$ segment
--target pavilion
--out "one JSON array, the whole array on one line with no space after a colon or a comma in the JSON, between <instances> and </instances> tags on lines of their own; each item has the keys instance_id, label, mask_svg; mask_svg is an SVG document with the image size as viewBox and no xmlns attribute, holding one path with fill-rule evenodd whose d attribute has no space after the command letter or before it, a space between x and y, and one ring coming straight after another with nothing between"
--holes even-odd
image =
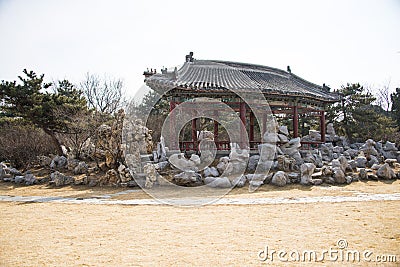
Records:
<instances>
[{"instance_id":1,"label":"pavilion","mask_svg":"<svg viewBox=\"0 0 400 267\"><path fill-rule=\"evenodd\" d=\"M340 96L330 91L330 88L324 85L320 86L305 80L292 73L289 66L286 71L280 69L252 64L213 60L198 60L194 58L192 51L187 57L182 67L169 72L165 68L159 74L154 70L144 72L145 82L148 86L168 99L170 104L170 112L181 103L197 97L216 98L228 105L239 114L241 120L248 131L248 137L251 149L256 149L261 140L254 140L255 117L248 104L239 97L240 93L246 93L261 92L268 102L271 111L275 116L279 114L291 121L291 134L294 138L299 136L299 116L305 114L318 120L321 140L314 142L302 142L303 145L325 143L325 112L328 105L338 101ZM196 119L192 119L192 140L182 140L179 145L181 150L197 150L198 146ZM213 128L214 136L214 141L218 150L229 150L229 140L218 140L218 123L215 119ZM263 134L266 130L266 117L265 115L259 127Z\"/></svg>"}]
</instances>

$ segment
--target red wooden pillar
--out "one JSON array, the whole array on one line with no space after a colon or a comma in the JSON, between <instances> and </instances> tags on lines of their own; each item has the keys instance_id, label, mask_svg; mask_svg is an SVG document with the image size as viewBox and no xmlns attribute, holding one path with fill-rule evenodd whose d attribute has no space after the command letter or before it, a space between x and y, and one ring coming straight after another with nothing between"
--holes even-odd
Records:
<instances>
[{"instance_id":1,"label":"red wooden pillar","mask_svg":"<svg viewBox=\"0 0 400 267\"><path fill-rule=\"evenodd\" d=\"M298 115L298 108L296 104L294 107L293 105L293 134L294 138L298 137L298 122L299 124Z\"/></svg>"},{"instance_id":2,"label":"red wooden pillar","mask_svg":"<svg viewBox=\"0 0 400 267\"><path fill-rule=\"evenodd\" d=\"M240 128L241 138L241 147L244 147L246 131L246 103L242 101L240 101L240 118L244 126L244 128L242 127Z\"/></svg>"},{"instance_id":3,"label":"red wooden pillar","mask_svg":"<svg viewBox=\"0 0 400 267\"><path fill-rule=\"evenodd\" d=\"M326 141L326 134L325 117L325 111L321 111L320 114L320 128L321 138L321 142L325 143Z\"/></svg>"},{"instance_id":4,"label":"red wooden pillar","mask_svg":"<svg viewBox=\"0 0 400 267\"><path fill-rule=\"evenodd\" d=\"M218 144L218 129L219 131L218 127L219 125L217 120L214 120L214 129L213 127L214 133L214 141L217 147L217 151L219 149ZM217 118L218 116L218 112L216 109L214 112L214 117Z\"/></svg>"},{"instance_id":5,"label":"red wooden pillar","mask_svg":"<svg viewBox=\"0 0 400 267\"><path fill-rule=\"evenodd\" d=\"M250 117L249 134L250 147L251 149L254 139L254 116L253 112L250 112Z\"/></svg>"},{"instance_id":6,"label":"red wooden pillar","mask_svg":"<svg viewBox=\"0 0 400 267\"><path fill-rule=\"evenodd\" d=\"M172 112L175 108L176 107L176 103L175 102L171 100L170 103L170 130L169 143L170 143L172 147L170 148L175 149L177 148L177 143L176 145L174 141L175 129L175 116Z\"/></svg>"},{"instance_id":7,"label":"red wooden pillar","mask_svg":"<svg viewBox=\"0 0 400 267\"><path fill-rule=\"evenodd\" d=\"M196 127L197 123L197 119L193 119L192 122L192 131L191 129L192 134L193 148L195 150L197 150L197 129Z\"/></svg>"}]
</instances>

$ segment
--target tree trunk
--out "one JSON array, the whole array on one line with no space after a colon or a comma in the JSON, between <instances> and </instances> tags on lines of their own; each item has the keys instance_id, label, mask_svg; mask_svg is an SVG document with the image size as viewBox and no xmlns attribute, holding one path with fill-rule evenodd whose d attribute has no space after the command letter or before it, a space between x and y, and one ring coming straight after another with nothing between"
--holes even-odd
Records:
<instances>
[{"instance_id":1,"label":"tree trunk","mask_svg":"<svg viewBox=\"0 0 400 267\"><path fill-rule=\"evenodd\" d=\"M59 141L55 135L56 134L52 131L47 129L44 129L44 132L50 136L53 142L57 149L57 154L60 155L64 155L62 148L62 147Z\"/></svg>"}]
</instances>

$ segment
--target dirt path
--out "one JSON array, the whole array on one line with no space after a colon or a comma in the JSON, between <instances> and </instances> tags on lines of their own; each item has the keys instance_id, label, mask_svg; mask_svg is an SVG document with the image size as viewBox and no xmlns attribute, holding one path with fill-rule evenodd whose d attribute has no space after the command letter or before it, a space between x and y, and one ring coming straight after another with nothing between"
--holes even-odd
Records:
<instances>
[{"instance_id":1,"label":"dirt path","mask_svg":"<svg viewBox=\"0 0 400 267\"><path fill-rule=\"evenodd\" d=\"M340 239L346 239L348 247L341 251L356 250L362 252L368 249L374 253L368 259L376 260L375 256L397 255L397 263L385 263L385 266L398 266L400 261L400 201L371 201L355 202L239 205L210 205L193 208L187 208L159 205L106 205L16 202L0 202L0 266L214 266L266 266L271 261L263 262L258 259L259 252L267 247L271 250L299 251L312 250L320 254L325 250L338 248L336 243ZM251 195L238 190L231 193L227 199L244 199L306 197L311 198L329 196L351 197L357 192L372 194L395 194L400 192L398 181L389 184L379 182L357 183L342 187L314 187L304 190L295 187L285 189L265 190ZM127 200L132 198L138 191L107 198L110 200ZM0 195L23 195L14 193L28 189L5 189L0 187ZM57 192L59 196L83 196L72 189L64 188L68 193ZM327 258L318 266L352 264L340 261L332 262ZM53 189L33 188L35 196L44 191L51 196ZM275 257L273 265L293 266L295 262L283 263ZM124 190L105 192L88 192L94 195L107 195L117 193ZM377 266L376 262L365 262L362 257L359 266ZM314 266L317 264L313 261L307 266Z\"/></svg>"}]
</instances>

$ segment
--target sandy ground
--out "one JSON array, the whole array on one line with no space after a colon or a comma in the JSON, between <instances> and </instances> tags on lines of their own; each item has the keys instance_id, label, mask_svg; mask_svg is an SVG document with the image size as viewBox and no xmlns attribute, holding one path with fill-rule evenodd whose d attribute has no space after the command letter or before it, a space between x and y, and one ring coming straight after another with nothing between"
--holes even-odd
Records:
<instances>
[{"instance_id":1,"label":"sandy ground","mask_svg":"<svg viewBox=\"0 0 400 267\"><path fill-rule=\"evenodd\" d=\"M315 250L320 256L323 250L337 249L336 241L344 238L348 244L348 248L344 250L373 251L369 259L376 260L375 256L397 255L397 263L385 264L385 266L400 266L400 201L370 201L363 202L262 205L237 206L233 205L210 205L194 208L185 208L169 206L142 206L36 203L20 203L0 202L0 266L193 266L264 266L271 263L270 259L265 262L258 260L258 252L268 246L269 249L291 251ZM393 193L400 192L400 180L391 183L375 182L360 182L345 186L317 187L307 187L295 186L280 188L264 186L256 193L248 194L246 189L238 189L231 192L228 197L270 197L350 195L355 192L378 193ZM80 188L69 187L57 189L40 186L28 187L13 187L8 184L0 184L0 195L53 195L69 197L94 196L119 192L127 189L99 188ZM333 263L327 258L321 263L310 262L308 266L318 266L354 264L340 261ZM141 191L114 197L129 199L149 197ZM275 257L273 265L293 266L305 265L305 262L282 263ZM374 262L367 263L361 259L360 266L382 266Z\"/></svg>"}]
</instances>

